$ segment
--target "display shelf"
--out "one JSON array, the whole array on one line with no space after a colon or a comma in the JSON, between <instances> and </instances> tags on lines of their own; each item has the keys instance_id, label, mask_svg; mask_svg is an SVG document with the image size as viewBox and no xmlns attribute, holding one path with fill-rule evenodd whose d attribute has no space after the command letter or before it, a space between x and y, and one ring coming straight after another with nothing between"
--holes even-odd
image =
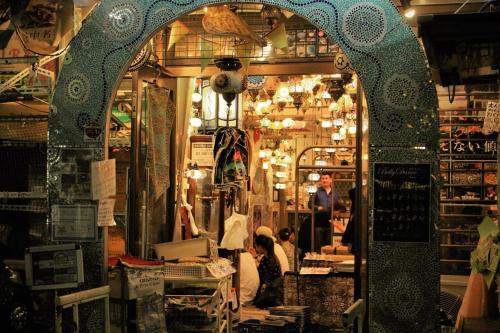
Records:
<instances>
[{"instance_id":1,"label":"display shelf","mask_svg":"<svg viewBox=\"0 0 500 333\"><path fill-rule=\"evenodd\" d=\"M440 172L442 184L440 192L441 246L441 274L451 274L466 275L470 273L470 253L476 247L479 237L477 226L485 215L497 216L497 182L496 178L497 170L497 158L496 135L484 135L481 131L484 114L484 108L479 107L479 103L472 101L469 105L469 109L444 110L440 112Z\"/></svg>"},{"instance_id":2,"label":"display shelf","mask_svg":"<svg viewBox=\"0 0 500 333\"><path fill-rule=\"evenodd\" d=\"M166 275L164 279L166 284L171 284L177 286L188 286L186 287L200 286L205 287L210 286L214 288L214 293L210 295L182 295L165 293L165 304L170 304L168 299L174 300L172 304L179 306L188 308L192 302L196 309L199 309L198 301L202 301L203 305L201 308L205 309L207 313L207 320L215 319L214 325L208 325L208 328L197 328L198 332L223 333L221 332L231 333L231 325L227 324L231 322L231 315L228 300L228 291L232 286L232 276L220 278L208 277L203 278L193 277L167 277ZM190 322L182 324L179 327L175 326L176 332L192 332L193 329L189 324L195 325L195 320L200 320L200 315L190 318ZM180 318L177 319L175 324L179 324ZM169 311L168 307L166 305L166 311ZM186 301L190 304L185 304Z\"/></svg>"}]
</instances>

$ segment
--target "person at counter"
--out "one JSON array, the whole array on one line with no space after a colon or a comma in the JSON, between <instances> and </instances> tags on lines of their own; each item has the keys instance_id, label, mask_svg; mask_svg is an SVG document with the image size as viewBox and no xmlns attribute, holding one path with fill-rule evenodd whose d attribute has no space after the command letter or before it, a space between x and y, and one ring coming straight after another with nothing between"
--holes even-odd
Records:
<instances>
[{"instance_id":1,"label":"person at counter","mask_svg":"<svg viewBox=\"0 0 500 333\"><path fill-rule=\"evenodd\" d=\"M333 188L332 183L332 174L324 171L321 175L320 182L321 186L317 190L315 195L310 197L308 204L309 209L314 207L315 212L327 212L331 213L333 207L334 217L338 216L342 211L342 207L344 212L346 208L339 204L339 195L335 188ZM314 197L314 205L312 203Z\"/></svg>"},{"instance_id":2,"label":"person at counter","mask_svg":"<svg viewBox=\"0 0 500 333\"><path fill-rule=\"evenodd\" d=\"M301 259L307 252L319 252L322 246L331 244L331 225L335 223L335 218L340 216L346 209L344 205L340 202L339 194L332 185L332 174L328 172L322 172L320 180L320 184L315 195L311 197L308 204L309 208L313 208L315 216L314 230L315 248L311 250L311 225L312 221L310 217L306 218L300 228L298 234L298 246L300 250L300 255Z\"/></svg>"},{"instance_id":3,"label":"person at counter","mask_svg":"<svg viewBox=\"0 0 500 333\"><path fill-rule=\"evenodd\" d=\"M262 256L258 268L259 281L260 281L258 292L254 302L257 307L262 308L268 308L266 307L281 305L283 298L283 285L281 277L282 274L280 264L278 258L274 253L275 245L273 239L264 235L258 235L255 239L256 250L257 254Z\"/></svg>"}]
</instances>

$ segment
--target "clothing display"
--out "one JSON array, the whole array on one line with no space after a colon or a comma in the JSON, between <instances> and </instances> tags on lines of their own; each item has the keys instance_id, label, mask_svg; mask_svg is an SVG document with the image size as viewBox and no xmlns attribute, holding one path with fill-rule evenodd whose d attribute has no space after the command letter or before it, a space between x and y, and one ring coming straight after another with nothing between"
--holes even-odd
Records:
<instances>
[{"instance_id":1,"label":"clothing display","mask_svg":"<svg viewBox=\"0 0 500 333\"><path fill-rule=\"evenodd\" d=\"M236 213L233 213L229 218L225 220L225 233L220 245L221 247L229 250L242 249L244 248L244 241L248 236L247 228L247 224L248 216Z\"/></svg>"},{"instance_id":2,"label":"clothing display","mask_svg":"<svg viewBox=\"0 0 500 333\"><path fill-rule=\"evenodd\" d=\"M247 178L249 165L248 164L249 155L248 146L248 139L246 134L244 131L237 128L227 127L221 127L214 133L214 146L213 150L214 160L214 184L223 184Z\"/></svg>"}]
</instances>

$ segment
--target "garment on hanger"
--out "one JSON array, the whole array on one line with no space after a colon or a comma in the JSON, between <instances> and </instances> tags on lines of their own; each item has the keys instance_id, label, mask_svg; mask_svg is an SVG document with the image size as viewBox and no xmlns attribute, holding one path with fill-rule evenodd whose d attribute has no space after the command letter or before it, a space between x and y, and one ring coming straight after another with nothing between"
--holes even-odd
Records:
<instances>
[{"instance_id":1,"label":"garment on hanger","mask_svg":"<svg viewBox=\"0 0 500 333\"><path fill-rule=\"evenodd\" d=\"M221 242L221 247L229 250L240 249L244 249L244 240L248 237L247 226L248 216L236 213L233 213L229 218L225 220L225 231L224 236Z\"/></svg>"},{"instance_id":2,"label":"garment on hanger","mask_svg":"<svg viewBox=\"0 0 500 333\"><path fill-rule=\"evenodd\" d=\"M214 148L213 152L214 156L214 184L223 184L236 181L247 178L249 163L248 138L245 132L237 128L227 127L222 127L217 130L214 135Z\"/></svg>"}]
</instances>

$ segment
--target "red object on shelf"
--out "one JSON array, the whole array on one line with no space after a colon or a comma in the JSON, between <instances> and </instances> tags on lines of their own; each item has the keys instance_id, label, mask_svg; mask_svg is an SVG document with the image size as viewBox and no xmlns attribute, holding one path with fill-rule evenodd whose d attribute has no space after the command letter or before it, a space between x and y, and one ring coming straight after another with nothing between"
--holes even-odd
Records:
<instances>
[{"instance_id":1,"label":"red object on shelf","mask_svg":"<svg viewBox=\"0 0 500 333\"><path fill-rule=\"evenodd\" d=\"M108 265L111 266L117 266L118 264L122 264L122 265L131 267L138 266L159 266L163 264L163 262L156 260L146 260L138 258L131 256L122 256L118 257L109 257L108 260Z\"/></svg>"}]
</instances>

